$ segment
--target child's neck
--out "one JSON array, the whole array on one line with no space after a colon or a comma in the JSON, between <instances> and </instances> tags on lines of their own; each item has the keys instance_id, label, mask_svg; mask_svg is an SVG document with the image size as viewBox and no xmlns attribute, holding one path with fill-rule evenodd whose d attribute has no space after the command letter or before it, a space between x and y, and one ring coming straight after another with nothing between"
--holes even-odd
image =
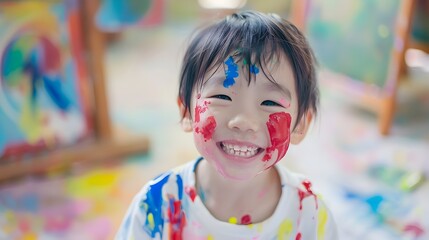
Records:
<instances>
[{"instance_id":1,"label":"child's neck","mask_svg":"<svg viewBox=\"0 0 429 240\"><path fill-rule=\"evenodd\" d=\"M251 179L243 181L234 180L226 178L219 174L207 161L203 160L198 165L196 173L196 185L198 193L204 204L214 217L222 221L228 222L232 222L236 220L236 224L248 224L248 221L255 223L263 221L272 215L280 198L281 192L281 182L277 170L273 167Z\"/></svg>"}]
</instances>

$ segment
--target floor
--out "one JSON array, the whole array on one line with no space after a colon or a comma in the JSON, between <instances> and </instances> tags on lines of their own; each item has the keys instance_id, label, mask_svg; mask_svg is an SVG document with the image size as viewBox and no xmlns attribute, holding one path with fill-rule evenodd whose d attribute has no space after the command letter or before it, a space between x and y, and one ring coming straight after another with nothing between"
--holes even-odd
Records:
<instances>
[{"instance_id":1,"label":"floor","mask_svg":"<svg viewBox=\"0 0 429 240\"><path fill-rule=\"evenodd\" d=\"M176 105L176 93L181 56L192 27L175 27L173 28L153 28L125 32L120 40L110 44L106 55L106 69L111 116L116 125L135 133L148 135L151 142L150 152L143 155L130 157L93 166L78 165L66 172L58 172L42 178L30 176L19 181L0 185L0 239L112 239L132 197L146 181L163 171L198 157L190 135L182 132L179 125L179 115ZM429 239L429 207L427 203L429 194L429 184L424 178L429 175L429 72L421 68L411 70L411 80L403 82L398 97L398 107L390 137L385 137L378 135L376 117L362 109L356 107L343 95L332 90L331 86L335 79L321 79L322 100L320 114L309 134L302 144L291 148L282 163L294 170L308 175L331 209L337 221L341 239L387 239ZM429 66L429 57L420 59L426 62Z\"/></svg>"}]
</instances>

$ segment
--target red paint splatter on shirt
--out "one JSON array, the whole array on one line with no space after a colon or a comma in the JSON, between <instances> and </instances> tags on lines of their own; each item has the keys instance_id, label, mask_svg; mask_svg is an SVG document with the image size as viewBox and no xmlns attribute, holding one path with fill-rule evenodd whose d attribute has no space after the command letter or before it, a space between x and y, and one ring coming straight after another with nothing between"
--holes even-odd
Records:
<instances>
[{"instance_id":1,"label":"red paint splatter on shirt","mask_svg":"<svg viewBox=\"0 0 429 240\"><path fill-rule=\"evenodd\" d=\"M300 204L299 209L302 210L302 203L303 199L309 196L314 196L316 204L316 209L318 209L318 207L317 196L312 192L311 187L312 185L310 181L306 180L302 182L302 185L305 187L306 191L302 191L301 189L298 189L298 195L300 200Z\"/></svg>"},{"instance_id":2,"label":"red paint splatter on shirt","mask_svg":"<svg viewBox=\"0 0 429 240\"><path fill-rule=\"evenodd\" d=\"M302 236L301 233L299 233L297 234L295 239L297 240L301 240Z\"/></svg>"},{"instance_id":3,"label":"red paint splatter on shirt","mask_svg":"<svg viewBox=\"0 0 429 240\"><path fill-rule=\"evenodd\" d=\"M194 200L197 194L196 195L196 191L194 187L190 186L186 186L185 189L185 191L191 199L192 201L193 203L194 201Z\"/></svg>"},{"instance_id":4,"label":"red paint splatter on shirt","mask_svg":"<svg viewBox=\"0 0 429 240\"><path fill-rule=\"evenodd\" d=\"M418 238L425 233L424 232L423 228L418 223L414 223L412 224L407 224L403 229L404 232L412 232L416 238Z\"/></svg>"},{"instance_id":5,"label":"red paint splatter on shirt","mask_svg":"<svg viewBox=\"0 0 429 240\"><path fill-rule=\"evenodd\" d=\"M181 207L181 201L179 200L175 200L174 198L170 198L170 205L168 209L168 218L170 223L169 226L170 239L175 240L181 240L182 236L183 230L186 224L186 217Z\"/></svg>"},{"instance_id":6,"label":"red paint splatter on shirt","mask_svg":"<svg viewBox=\"0 0 429 240\"><path fill-rule=\"evenodd\" d=\"M243 216L242 216L241 220L241 224L246 225L250 224L252 223L251 218L252 217L248 214L247 214Z\"/></svg>"},{"instance_id":7,"label":"red paint splatter on shirt","mask_svg":"<svg viewBox=\"0 0 429 240\"><path fill-rule=\"evenodd\" d=\"M205 142L211 139L213 134L216 127L216 121L214 117L213 116L209 116L200 129L200 127L196 127L195 130L196 133L200 133L203 134Z\"/></svg>"},{"instance_id":8,"label":"red paint splatter on shirt","mask_svg":"<svg viewBox=\"0 0 429 240\"><path fill-rule=\"evenodd\" d=\"M269 116L269 120L266 124L270 135L271 146L268 147L264 156L263 159L265 162L270 160L274 151L277 150L278 156L276 162L280 160L286 153L288 149L290 141L290 130L291 118L290 113L280 112L278 113L274 113Z\"/></svg>"}]
</instances>

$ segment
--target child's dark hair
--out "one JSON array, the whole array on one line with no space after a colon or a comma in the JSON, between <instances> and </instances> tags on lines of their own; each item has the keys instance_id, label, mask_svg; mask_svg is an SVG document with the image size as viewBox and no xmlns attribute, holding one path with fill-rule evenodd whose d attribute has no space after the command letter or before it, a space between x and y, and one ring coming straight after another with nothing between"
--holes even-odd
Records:
<instances>
[{"instance_id":1,"label":"child's dark hair","mask_svg":"<svg viewBox=\"0 0 429 240\"><path fill-rule=\"evenodd\" d=\"M180 75L179 98L185 109L185 113L190 112L192 91L196 86L201 87L207 73L216 68L223 66L223 62L229 56L239 57L246 64L249 84L251 80L250 67L256 63L269 80L276 82L264 69L264 64L273 59L278 59L284 53L291 65L295 78L297 96L298 100L298 111L296 124L309 109L316 115L319 98L319 93L316 79L314 54L302 33L290 22L274 14L265 14L253 11L245 11L240 13L235 13L218 22L207 27L196 33L191 42L184 56Z\"/></svg>"}]
</instances>

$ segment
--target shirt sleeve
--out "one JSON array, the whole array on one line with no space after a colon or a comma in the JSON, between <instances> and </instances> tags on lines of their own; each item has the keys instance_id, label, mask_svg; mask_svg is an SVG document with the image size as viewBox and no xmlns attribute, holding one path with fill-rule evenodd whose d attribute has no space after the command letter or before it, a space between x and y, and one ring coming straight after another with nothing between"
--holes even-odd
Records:
<instances>
[{"instance_id":1,"label":"shirt sleeve","mask_svg":"<svg viewBox=\"0 0 429 240\"><path fill-rule=\"evenodd\" d=\"M145 188L140 193L135 196L131 204L128 209L126 214L115 236L115 240L135 240L140 239L144 240L149 239L157 239L159 238L154 238L145 230L145 226L148 222L147 215L146 211L144 207L142 207L143 200L142 196L145 196Z\"/></svg>"},{"instance_id":2,"label":"shirt sleeve","mask_svg":"<svg viewBox=\"0 0 429 240\"><path fill-rule=\"evenodd\" d=\"M333 240L337 240L338 236L336 224L331 212L328 208L325 203L318 194L317 201L315 197L307 197L302 201L303 209L301 213L298 213L298 224L297 228L296 236L300 235L303 238L297 237L295 239Z\"/></svg>"},{"instance_id":3,"label":"shirt sleeve","mask_svg":"<svg viewBox=\"0 0 429 240\"><path fill-rule=\"evenodd\" d=\"M333 216L331 212L324 202L325 201L319 201L319 207L317 213L317 217L318 221L317 224L316 235L318 240L337 240L338 238L338 233L337 228L334 217Z\"/></svg>"}]
</instances>

